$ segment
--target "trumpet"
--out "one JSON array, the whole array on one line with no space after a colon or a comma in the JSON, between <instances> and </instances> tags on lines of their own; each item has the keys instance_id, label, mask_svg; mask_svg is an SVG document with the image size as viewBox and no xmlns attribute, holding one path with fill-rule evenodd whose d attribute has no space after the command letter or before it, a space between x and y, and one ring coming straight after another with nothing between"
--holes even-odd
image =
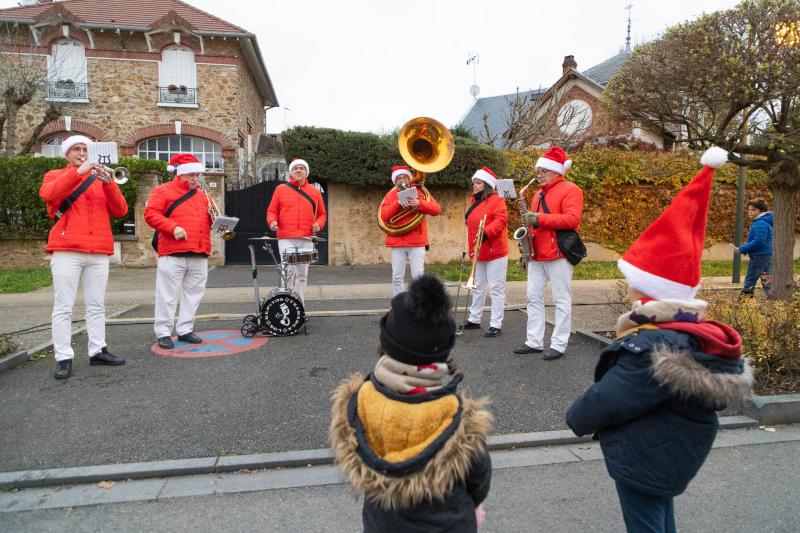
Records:
<instances>
[{"instance_id":1,"label":"trumpet","mask_svg":"<svg viewBox=\"0 0 800 533\"><path fill-rule=\"evenodd\" d=\"M95 164L93 167L93 171L98 177L102 181L109 183L113 180L118 185L124 185L129 179L130 173L128 169L124 167L118 167L113 169L100 164Z\"/></svg>"},{"instance_id":2,"label":"trumpet","mask_svg":"<svg viewBox=\"0 0 800 533\"><path fill-rule=\"evenodd\" d=\"M202 185L200 187L207 200L207 204L208 214L212 222L221 215L216 203L213 198ZM222 239L226 241L233 239L236 234L234 231L225 229L226 230L220 230Z\"/></svg>"}]
</instances>

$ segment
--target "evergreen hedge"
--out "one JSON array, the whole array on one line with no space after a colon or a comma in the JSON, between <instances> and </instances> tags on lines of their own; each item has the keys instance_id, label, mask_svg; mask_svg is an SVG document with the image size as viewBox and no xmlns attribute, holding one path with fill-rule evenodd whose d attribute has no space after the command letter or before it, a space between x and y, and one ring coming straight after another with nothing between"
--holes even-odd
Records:
<instances>
[{"instance_id":1,"label":"evergreen hedge","mask_svg":"<svg viewBox=\"0 0 800 533\"><path fill-rule=\"evenodd\" d=\"M62 158L52 158L25 156L19 156L8 158L0 158L0 238L45 238L54 223L48 217L45 203L39 196L39 190L45 173L51 170L64 168L66 161ZM139 175L144 171L155 170L166 176L166 163L162 161L121 158L118 166L123 166L129 169L131 174L129 181L120 188L129 206L128 216L124 219L111 219L113 233L120 233L124 220L133 219L133 210L137 197L137 183Z\"/></svg>"},{"instance_id":2,"label":"evergreen hedge","mask_svg":"<svg viewBox=\"0 0 800 533\"><path fill-rule=\"evenodd\" d=\"M389 181L392 166L404 164L397 147L397 133L379 136L375 134L314 127L295 127L283 133L283 141L287 162L297 157L306 160L311 168L311 176L329 182L359 185L386 185ZM507 171L507 161L502 152L463 136L454 136L456 148L453 160L443 171L429 175L427 183L433 185L454 185L466 188L470 186L470 179L477 169L486 166L501 175Z\"/></svg>"}]
</instances>

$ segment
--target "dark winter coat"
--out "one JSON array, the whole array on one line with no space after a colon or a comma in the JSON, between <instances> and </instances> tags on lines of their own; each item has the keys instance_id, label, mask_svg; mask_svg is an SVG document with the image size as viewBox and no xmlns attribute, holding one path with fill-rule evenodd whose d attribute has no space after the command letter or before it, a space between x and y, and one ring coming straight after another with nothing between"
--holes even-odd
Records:
<instances>
[{"instance_id":1,"label":"dark winter coat","mask_svg":"<svg viewBox=\"0 0 800 533\"><path fill-rule=\"evenodd\" d=\"M696 338L685 333L660 329L647 329L634 332L614 342L603 351L595 371L595 382L567 411L566 420L569 427L579 436L595 432L600 441L608 471L612 478L643 492L663 497L670 497L682 494L709 454L718 429L717 411L748 394L752 380L752 373L745 360L719 357L701 353Z\"/></svg>"},{"instance_id":2,"label":"dark winter coat","mask_svg":"<svg viewBox=\"0 0 800 533\"><path fill-rule=\"evenodd\" d=\"M754 219L748 232L747 243L739 247L740 253L751 256L766 255L772 255L773 247L773 212L766 212Z\"/></svg>"},{"instance_id":3,"label":"dark winter coat","mask_svg":"<svg viewBox=\"0 0 800 533\"><path fill-rule=\"evenodd\" d=\"M363 523L365 532L427 532L477 532L475 509L488 495L491 477L491 461L484 444L492 423L492 415L482 407L484 403L456 393L460 375L440 389L421 394L403 395L386 388L371 375L365 379L361 374L355 374L339 386L333 395L332 417L329 435L339 468L358 494L364 494Z\"/></svg>"}]
</instances>

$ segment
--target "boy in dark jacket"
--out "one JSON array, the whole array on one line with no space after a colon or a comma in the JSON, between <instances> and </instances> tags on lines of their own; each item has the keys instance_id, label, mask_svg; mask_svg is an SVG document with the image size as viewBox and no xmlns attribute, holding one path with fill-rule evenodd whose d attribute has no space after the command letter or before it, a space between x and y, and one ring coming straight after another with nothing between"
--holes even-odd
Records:
<instances>
[{"instance_id":1,"label":"boy in dark jacket","mask_svg":"<svg viewBox=\"0 0 800 533\"><path fill-rule=\"evenodd\" d=\"M609 474L615 481L626 527L629 532L675 532L673 498L682 493L699 470L709 453L718 429L717 411L749 394L753 374L741 353L741 337L728 325L704 319L707 302L694 298L699 287L701 258L714 168L723 165L728 155L720 148L712 148L703 155L704 168L676 197L668 208L637 240L617 264L628 282L632 310L619 317L616 328L617 339L602 352L595 371L595 383L575 401L566 414L567 425L578 435L595 433L600 442Z\"/></svg>"},{"instance_id":2,"label":"boy in dark jacket","mask_svg":"<svg viewBox=\"0 0 800 533\"><path fill-rule=\"evenodd\" d=\"M761 197L747 202L746 206L748 215L753 221L748 232L747 243L735 248L738 253L749 255L749 262L742 292L743 296L753 296L757 282L760 278L764 289L767 294L771 287L771 263L773 243L773 214L769 211L766 203Z\"/></svg>"},{"instance_id":3,"label":"boy in dark jacket","mask_svg":"<svg viewBox=\"0 0 800 533\"><path fill-rule=\"evenodd\" d=\"M491 461L484 442L492 424L492 415L484 408L485 400L473 400L456 390L463 377L460 373L445 383L449 373L448 358L455 341L456 324L450 313L450 302L441 283L435 277L423 276L411 282L409 290L393 297L390 310L380 321L381 356L373 372L365 378L359 373L342 382L333 394L332 418L329 435L339 468L357 492L364 495L363 522L365 532L477 532L476 509L488 495L491 476Z\"/></svg>"}]
</instances>

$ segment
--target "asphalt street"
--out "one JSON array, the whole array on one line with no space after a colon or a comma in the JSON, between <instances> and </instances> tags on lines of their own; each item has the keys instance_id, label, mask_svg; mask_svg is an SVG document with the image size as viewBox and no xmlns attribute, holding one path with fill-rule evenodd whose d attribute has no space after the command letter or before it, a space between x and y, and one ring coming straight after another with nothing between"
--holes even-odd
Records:
<instances>
[{"instance_id":1,"label":"asphalt street","mask_svg":"<svg viewBox=\"0 0 800 533\"><path fill-rule=\"evenodd\" d=\"M313 317L307 335L271 339L262 349L223 357L186 359L157 356L150 349L154 339L150 323L108 327L108 346L128 359L124 367L90 367L85 356L75 359L73 377L61 383L52 379L53 359L33 360L0 374L0 400L5 408L0 413L0 470L6 471L278 451L321 448L326 447L330 391L350 373L371 371L377 356L379 316ZM523 341L525 313L508 311L502 336L489 340L476 331L467 331L452 353L465 377L465 389L475 396L490 395L497 420L496 433L527 432L565 428L562 415L570 403L589 384L600 347L599 342L577 335L572 336L567 355L559 361L545 362L537 355L519 356L510 352ZM239 329L240 320L202 322L200 330ZM131 312L129 316L151 316L152 308L144 307ZM83 333L74 338L74 346L86 344ZM340 305L363 308L363 300Z\"/></svg>"},{"instance_id":2,"label":"asphalt street","mask_svg":"<svg viewBox=\"0 0 800 533\"><path fill-rule=\"evenodd\" d=\"M358 532L361 526L361 502L354 497L348 484L330 484L248 492L221 493L205 496L167 498L136 502L0 513L0 531L45 532L55 531L86 532L105 531L128 532L150 531L235 532L265 531L276 532ZM686 492L675 501L678 531L713 533L786 533L799 531L800 521L797 504L800 499L800 445L795 441L716 448ZM521 450L506 452L506 464L496 460L491 492L485 504L487 520L481 532L616 532L624 529L612 480L608 477L603 461L587 450L587 460L567 462L551 462L521 467L512 466L515 458L529 452Z\"/></svg>"}]
</instances>

